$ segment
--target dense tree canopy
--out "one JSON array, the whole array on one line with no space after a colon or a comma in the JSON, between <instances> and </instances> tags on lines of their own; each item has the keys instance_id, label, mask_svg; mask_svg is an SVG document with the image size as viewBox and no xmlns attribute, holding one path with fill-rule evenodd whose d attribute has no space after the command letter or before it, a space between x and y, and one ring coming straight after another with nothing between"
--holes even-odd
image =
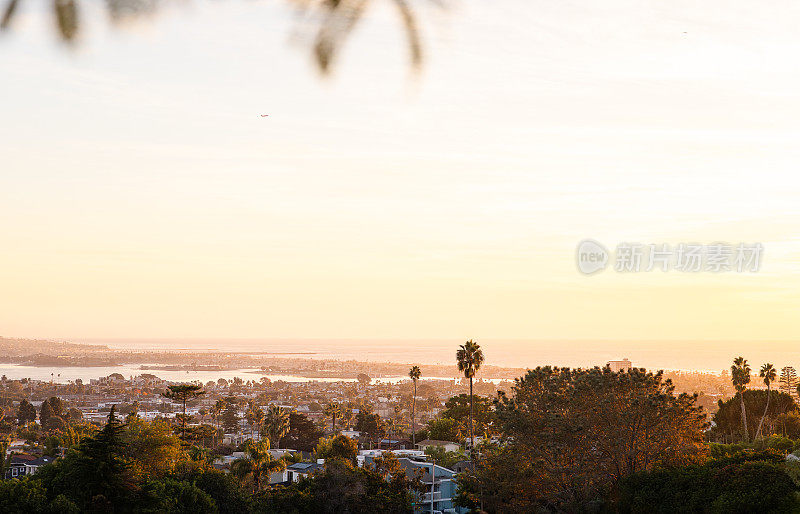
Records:
<instances>
[{"instance_id":1,"label":"dense tree canopy","mask_svg":"<svg viewBox=\"0 0 800 514\"><path fill-rule=\"evenodd\" d=\"M478 436L484 436L488 433L492 432L496 418L492 399L487 397L475 395L473 397L473 411L474 433ZM463 429L464 433L468 432L470 409L470 398L468 394L459 394L448 399L445 403L445 408L441 415L442 418L449 418L455 420Z\"/></svg>"},{"instance_id":2,"label":"dense tree canopy","mask_svg":"<svg viewBox=\"0 0 800 514\"><path fill-rule=\"evenodd\" d=\"M458 442L462 439L462 435L464 432L464 425L453 419L448 417L442 417L430 420L427 424L427 428L428 438L435 440Z\"/></svg>"},{"instance_id":3,"label":"dense tree canopy","mask_svg":"<svg viewBox=\"0 0 800 514\"><path fill-rule=\"evenodd\" d=\"M355 429L361 432L364 436L375 440L380 439L386 436L388 430L386 424L379 415L362 410L357 414L356 419Z\"/></svg>"},{"instance_id":4,"label":"dense tree canopy","mask_svg":"<svg viewBox=\"0 0 800 514\"><path fill-rule=\"evenodd\" d=\"M307 416L296 412L291 412L289 418L289 430L282 440L283 446L287 448L309 452L313 451L317 444L323 433Z\"/></svg>"},{"instance_id":5,"label":"dense tree canopy","mask_svg":"<svg viewBox=\"0 0 800 514\"><path fill-rule=\"evenodd\" d=\"M283 488L277 488L266 491L257 499L254 511L279 514L288 513L306 514L331 513L371 514L376 512L398 514L412 512L413 491L423 489L418 477L409 477L396 459L379 459L375 465L362 468L353 466L343 460L335 460L326 466L325 470L314 474L313 479L307 479Z\"/></svg>"},{"instance_id":6,"label":"dense tree canopy","mask_svg":"<svg viewBox=\"0 0 800 514\"><path fill-rule=\"evenodd\" d=\"M17 413L17 418L20 424L23 424L37 420L36 419L36 410L34 406L28 401L23 399L20 403Z\"/></svg>"},{"instance_id":7,"label":"dense tree canopy","mask_svg":"<svg viewBox=\"0 0 800 514\"><path fill-rule=\"evenodd\" d=\"M225 407L222 412L221 423L227 433L238 433L240 429L240 425L239 423L240 417L238 411L237 403L235 398L226 398L225 403Z\"/></svg>"},{"instance_id":8,"label":"dense tree canopy","mask_svg":"<svg viewBox=\"0 0 800 514\"><path fill-rule=\"evenodd\" d=\"M752 417L747 415L747 424L749 433L756 434L761 414L766 413L763 430L764 435L775 433L784 433L786 424L781 422L781 415L793 413L797 411L796 403L791 396L781 391L772 391L770 404L767 410L767 390L761 390L747 389L743 394L745 408L747 413L753 413ZM713 417L714 425L712 433L714 439L727 442L741 441L742 427L740 392L732 398L718 403L718 410Z\"/></svg>"},{"instance_id":9,"label":"dense tree canopy","mask_svg":"<svg viewBox=\"0 0 800 514\"><path fill-rule=\"evenodd\" d=\"M616 373L607 368L577 369L545 367L532 370L516 381L511 398L501 395L497 408L497 418L505 439L503 445L476 458L476 468L458 478L462 487L459 503L475 506L479 496L496 511L526 510L538 507L573 510L583 508L600 499L606 491L613 489L622 478L657 466L686 465L701 461L706 451L702 432L707 426L704 413L694 405L696 397L683 394L674 396L674 386L659 373L649 373L639 369Z\"/></svg>"},{"instance_id":10,"label":"dense tree canopy","mask_svg":"<svg viewBox=\"0 0 800 514\"><path fill-rule=\"evenodd\" d=\"M356 460L356 456L358 452L358 447L355 441L343 435L339 435L334 437L320 439L315 451L316 458L326 459L326 461L335 460L341 460L349 463L355 466Z\"/></svg>"},{"instance_id":11,"label":"dense tree canopy","mask_svg":"<svg viewBox=\"0 0 800 514\"><path fill-rule=\"evenodd\" d=\"M782 455L770 452L742 453L700 465L646 472L629 477L622 484L619 503L616 510L622 512L643 513L706 512L710 513L751 512L796 512L799 505L797 495L798 488L784 469L784 459Z\"/></svg>"},{"instance_id":12,"label":"dense tree canopy","mask_svg":"<svg viewBox=\"0 0 800 514\"><path fill-rule=\"evenodd\" d=\"M229 475L212 469L200 449L182 444L165 421L148 422L133 416L127 423L121 422L113 408L105 427L93 433L86 433L82 441L63 458L43 467L38 473L20 480L0 481L0 512L28 514L93 512L222 513L240 514L270 512L304 513L333 512L367 513L377 511L403 513L411 511L412 492L421 488L416 477L408 477L395 458L378 459L366 469L355 466L355 443L342 435L324 440L319 444L319 454L329 461L324 470L291 485L266 487L270 473L282 469L286 462L270 456L268 442L250 442L244 446L246 457L235 461Z\"/></svg>"}]
</instances>

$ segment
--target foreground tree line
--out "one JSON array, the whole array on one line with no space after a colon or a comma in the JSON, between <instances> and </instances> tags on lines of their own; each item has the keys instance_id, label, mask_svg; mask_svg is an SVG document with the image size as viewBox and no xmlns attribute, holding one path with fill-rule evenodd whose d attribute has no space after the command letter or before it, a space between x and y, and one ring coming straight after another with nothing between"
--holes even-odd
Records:
<instances>
[{"instance_id":1,"label":"foreground tree line","mask_svg":"<svg viewBox=\"0 0 800 514\"><path fill-rule=\"evenodd\" d=\"M634 369L614 373L610 368L574 369L547 366L528 371L509 391L492 398L463 393L449 399L439 417L418 428L412 406L411 437L467 442L460 451L428 450L428 455L445 467L469 461L457 478L456 505L465 512L783 512L800 511L800 420L793 396L769 386L776 379L769 366L762 367L766 390L746 389L746 360L737 359L730 375L738 395L720 403L712 421L697 403L698 394L678 394L663 373ZM216 440L203 434L203 426L188 426L184 405L203 392L198 386L178 385L163 393L182 405L174 419L141 420L133 411L122 421L113 408L103 429L70 420L69 410L56 397L44 403L40 417L58 439L49 445L69 447L65 455L32 476L0 483L0 512L267 512L284 513L349 512L412 512L424 489L419 475L411 476L390 453L359 468L357 460L358 443L336 433L336 423L346 412L333 403L326 407L333 435L327 437L312 421L298 413L248 406L246 417L258 421L261 440L249 440L239 449L246 454L223 473L211 464L220 452L211 450ZM269 476L296 461L300 457L273 457L269 443L313 452L309 460L326 459L322 468L296 483L270 484ZM474 377L484 359L479 344L469 341L459 348L457 362L466 379ZM378 415L362 409L352 422L367 437L384 437L391 427ZM216 404L218 424L237 425L233 398ZM37 418L30 404L20 404L20 418ZM416 365L408 372L415 388L422 372Z\"/></svg>"},{"instance_id":2,"label":"foreground tree line","mask_svg":"<svg viewBox=\"0 0 800 514\"><path fill-rule=\"evenodd\" d=\"M607 368L579 369L540 367L519 378L509 395L501 394L494 405L499 441L479 445L473 455L473 468L458 476L459 491L458 504L476 511L504 512L787 512L799 508L800 459L786 459L786 454L797 447L796 443L780 444L777 438L762 438L756 443L729 445L708 442L710 424L705 412L696 405L697 395L674 394L674 385L659 372L655 373L636 368L616 373Z\"/></svg>"},{"instance_id":3,"label":"foreground tree line","mask_svg":"<svg viewBox=\"0 0 800 514\"><path fill-rule=\"evenodd\" d=\"M161 420L149 422L133 416L123 423L113 410L103 428L84 438L62 458L21 480L0 481L0 511L12 513L145 512L187 513L308 512L372 512L377 504L387 512L409 512L414 492L421 489L419 477L408 477L396 459L389 455L365 467L356 466L357 447L353 441L343 436L320 439L316 451L317 457L326 459L326 467L312 477L296 483L269 487L269 474L283 469L292 459L274 459L270 453L268 440L245 443L246 458L234 461L229 474L215 469L210 465L214 457L204 448L186 444L175 434L172 426Z\"/></svg>"}]
</instances>

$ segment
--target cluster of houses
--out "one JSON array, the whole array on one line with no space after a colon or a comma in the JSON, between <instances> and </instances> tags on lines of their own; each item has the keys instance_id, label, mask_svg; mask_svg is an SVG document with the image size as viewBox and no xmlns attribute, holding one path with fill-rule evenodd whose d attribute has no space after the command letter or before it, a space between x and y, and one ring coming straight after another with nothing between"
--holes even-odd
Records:
<instances>
[{"instance_id":1,"label":"cluster of houses","mask_svg":"<svg viewBox=\"0 0 800 514\"><path fill-rule=\"evenodd\" d=\"M146 420L180 411L182 406L165 398L161 393L170 383L150 374L127 378L117 372L109 376L90 380L87 385L77 381L69 385L64 385L28 380L29 400L38 412L44 399L56 394L72 408L79 410L84 420L100 425L104 423L112 406L122 411L125 406L135 405L137 414ZM420 496L416 504L417 510L427 512L456 513L460 512L453 504L455 485L453 478L461 470L457 464L452 469L429 462L424 450L429 447L439 447L447 451L458 451L461 447L455 442L426 440L414 445L406 439L388 437L376 443L370 440L369 449L359 451L358 464L363 467L384 452L392 451L408 471L420 470L424 484L431 490ZM395 407L400 399L395 385L384 385L344 389L341 384L321 382L290 383L269 387L270 402L303 414L321 425L328 423L320 404L332 401L343 403L354 400L368 401L374 413L386 418L396 414ZM8 466L5 473L7 479L19 478L36 473L41 467L53 461L53 457L33 454L23 441L12 441L7 450ZM204 387L208 393L187 407L187 413L193 416L196 423L220 424L210 414L216 399L229 395L232 391L227 381L208 382ZM323 468L325 463L306 454L301 456L302 462L292 464L270 477L270 484L290 483ZM267 389L261 384L248 382L236 384L235 395L243 411L247 400L256 398ZM258 430L253 430L242 415L239 432L224 434L223 443L238 445L251 438L259 439ZM245 452L235 452L231 455L221 457L213 464L220 469L227 470L236 459L246 458ZM430 406L427 411L417 410L417 422L421 424L438 413L438 407ZM437 395L444 399L453 394L445 382L437 386ZM355 439L362 439L359 431L344 429L336 432ZM279 449L270 451L276 459L294 450Z\"/></svg>"},{"instance_id":2,"label":"cluster of houses","mask_svg":"<svg viewBox=\"0 0 800 514\"><path fill-rule=\"evenodd\" d=\"M360 450L356 458L358 467L368 466L377 458L388 452L393 454L410 477L419 474L426 491L415 499L415 512L447 514L462 514L467 511L453 504L458 489L454 477L469 467L469 461L460 462L450 468L430 462L424 450L431 446L437 446L450 451L457 451L460 447L455 443L440 441L426 440L417 444L415 449L387 449L379 448L368 450ZM325 459L317 459L290 464L282 470L272 473L269 478L269 483L273 485L295 482L325 468ZM218 458L213 465L219 469L226 470L238 459L247 459L246 452L235 452L230 455ZM278 459L287 454L293 454L298 452L288 449L274 449L269 451L273 458Z\"/></svg>"}]
</instances>

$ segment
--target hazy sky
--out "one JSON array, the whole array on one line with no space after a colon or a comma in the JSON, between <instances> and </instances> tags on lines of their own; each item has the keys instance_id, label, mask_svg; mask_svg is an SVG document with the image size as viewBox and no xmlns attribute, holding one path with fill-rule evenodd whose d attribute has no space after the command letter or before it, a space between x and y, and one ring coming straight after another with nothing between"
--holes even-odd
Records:
<instances>
[{"instance_id":1,"label":"hazy sky","mask_svg":"<svg viewBox=\"0 0 800 514\"><path fill-rule=\"evenodd\" d=\"M348 44L332 76L323 80L310 59L309 30L283 2L195 2L164 10L148 22L113 30L103 15L87 13L85 35L73 51L57 43L46 12L24 11L15 30L0 40L0 335L49 337L313 337L656 339L798 340L800 153L800 40L797 2L488 1L450 0L446 11L418 1L426 59L421 75L412 78L399 19L389 3L377 1ZM606 243L761 242L766 248L760 274L602 273L588 278L575 271L574 248L586 236Z\"/></svg>"}]
</instances>

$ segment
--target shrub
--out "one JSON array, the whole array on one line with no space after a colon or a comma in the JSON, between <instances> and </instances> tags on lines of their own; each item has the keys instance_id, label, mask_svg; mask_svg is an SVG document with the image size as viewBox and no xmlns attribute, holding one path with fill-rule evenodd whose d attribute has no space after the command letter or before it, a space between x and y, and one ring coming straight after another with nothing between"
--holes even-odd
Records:
<instances>
[{"instance_id":1,"label":"shrub","mask_svg":"<svg viewBox=\"0 0 800 514\"><path fill-rule=\"evenodd\" d=\"M663 470L635 475L624 481L620 489L617 511L628 513L706 512L710 513L751 512L789 512L799 507L797 496L798 487L788 473L780 455L771 451L759 452L744 452L702 465Z\"/></svg>"}]
</instances>

